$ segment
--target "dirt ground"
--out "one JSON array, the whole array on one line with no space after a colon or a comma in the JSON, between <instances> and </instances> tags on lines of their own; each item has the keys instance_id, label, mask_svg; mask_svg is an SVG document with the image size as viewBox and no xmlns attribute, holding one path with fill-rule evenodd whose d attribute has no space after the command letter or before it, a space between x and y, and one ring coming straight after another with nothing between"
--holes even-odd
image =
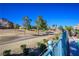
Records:
<instances>
[{"instance_id":1,"label":"dirt ground","mask_svg":"<svg viewBox=\"0 0 79 59\"><path fill-rule=\"evenodd\" d=\"M17 41L5 44L0 45L0 55L2 55L4 50L12 49L11 50L12 52L10 53L17 53L17 54L22 52L20 46L20 45L25 44L26 44L28 48L36 48L37 46L37 42L42 42L44 38L45 39L50 40L56 36L54 35L49 35L47 36L41 36L33 38L27 39L28 38L24 39L20 40L22 41ZM31 37L33 33L34 34L37 32L29 31L31 32L27 31L26 30L27 34L25 36L23 31L13 30L0 30L0 43L6 41L10 41L12 39L13 41L16 37L16 40L19 36L19 38L22 37ZM57 31L57 33L58 33L58 32Z\"/></svg>"}]
</instances>

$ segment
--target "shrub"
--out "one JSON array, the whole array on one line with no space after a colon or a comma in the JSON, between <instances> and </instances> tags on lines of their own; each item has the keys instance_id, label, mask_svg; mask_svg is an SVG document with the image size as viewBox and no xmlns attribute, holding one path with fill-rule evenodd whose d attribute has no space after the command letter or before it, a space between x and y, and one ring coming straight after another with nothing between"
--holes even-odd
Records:
<instances>
[{"instance_id":1,"label":"shrub","mask_svg":"<svg viewBox=\"0 0 79 59\"><path fill-rule=\"evenodd\" d=\"M41 53L46 47L47 46L43 43L38 42L37 44L39 49L40 49Z\"/></svg>"},{"instance_id":2,"label":"shrub","mask_svg":"<svg viewBox=\"0 0 79 59\"><path fill-rule=\"evenodd\" d=\"M52 40L56 40L56 38L52 38Z\"/></svg>"},{"instance_id":3,"label":"shrub","mask_svg":"<svg viewBox=\"0 0 79 59\"><path fill-rule=\"evenodd\" d=\"M45 39L44 40L43 38L43 42L46 43L49 41Z\"/></svg>"},{"instance_id":4,"label":"shrub","mask_svg":"<svg viewBox=\"0 0 79 59\"><path fill-rule=\"evenodd\" d=\"M30 49L26 48L24 49L23 50L23 55L25 56L29 54L29 50Z\"/></svg>"},{"instance_id":5,"label":"shrub","mask_svg":"<svg viewBox=\"0 0 79 59\"><path fill-rule=\"evenodd\" d=\"M46 45L42 43L40 46L40 51L42 52L45 48L46 50Z\"/></svg>"},{"instance_id":6,"label":"shrub","mask_svg":"<svg viewBox=\"0 0 79 59\"><path fill-rule=\"evenodd\" d=\"M37 45L39 48L41 44L41 42L38 42Z\"/></svg>"},{"instance_id":7,"label":"shrub","mask_svg":"<svg viewBox=\"0 0 79 59\"><path fill-rule=\"evenodd\" d=\"M75 30L76 33L79 34L79 30Z\"/></svg>"},{"instance_id":8,"label":"shrub","mask_svg":"<svg viewBox=\"0 0 79 59\"><path fill-rule=\"evenodd\" d=\"M26 48L26 44L24 44L20 46L23 50L24 49Z\"/></svg>"},{"instance_id":9,"label":"shrub","mask_svg":"<svg viewBox=\"0 0 79 59\"><path fill-rule=\"evenodd\" d=\"M58 38L60 37L56 37L56 40L60 39Z\"/></svg>"},{"instance_id":10,"label":"shrub","mask_svg":"<svg viewBox=\"0 0 79 59\"><path fill-rule=\"evenodd\" d=\"M11 50L5 50L3 53L4 56L10 56L11 54Z\"/></svg>"},{"instance_id":11,"label":"shrub","mask_svg":"<svg viewBox=\"0 0 79 59\"><path fill-rule=\"evenodd\" d=\"M23 51L23 54L24 56L29 54L29 50L30 49L26 48L26 44L24 44L20 46Z\"/></svg>"}]
</instances>

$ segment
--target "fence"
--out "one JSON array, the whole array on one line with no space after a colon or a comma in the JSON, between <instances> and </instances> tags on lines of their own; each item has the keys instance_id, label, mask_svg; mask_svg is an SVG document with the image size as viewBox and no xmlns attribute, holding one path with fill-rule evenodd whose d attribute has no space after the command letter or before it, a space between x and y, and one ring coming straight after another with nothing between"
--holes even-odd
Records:
<instances>
[{"instance_id":1,"label":"fence","mask_svg":"<svg viewBox=\"0 0 79 59\"><path fill-rule=\"evenodd\" d=\"M66 31L62 32L62 33L59 38L59 39L56 43L52 44L52 41L48 41L48 47L46 49L48 50L42 53L44 54L41 53L41 55L46 56L65 56L69 55L69 50L68 47L69 47L68 43L69 45L68 40L68 36Z\"/></svg>"}]
</instances>

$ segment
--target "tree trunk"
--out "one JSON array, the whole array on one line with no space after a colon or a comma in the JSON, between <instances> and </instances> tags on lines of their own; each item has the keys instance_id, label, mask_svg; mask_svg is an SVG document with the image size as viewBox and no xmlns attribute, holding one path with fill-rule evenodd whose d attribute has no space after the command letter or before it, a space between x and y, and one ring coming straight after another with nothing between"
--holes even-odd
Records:
<instances>
[{"instance_id":1,"label":"tree trunk","mask_svg":"<svg viewBox=\"0 0 79 59\"><path fill-rule=\"evenodd\" d=\"M26 34L26 30L24 28L24 36Z\"/></svg>"},{"instance_id":2,"label":"tree trunk","mask_svg":"<svg viewBox=\"0 0 79 59\"><path fill-rule=\"evenodd\" d=\"M37 35L39 35L39 29L37 27Z\"/></svg>"}]
</instances>

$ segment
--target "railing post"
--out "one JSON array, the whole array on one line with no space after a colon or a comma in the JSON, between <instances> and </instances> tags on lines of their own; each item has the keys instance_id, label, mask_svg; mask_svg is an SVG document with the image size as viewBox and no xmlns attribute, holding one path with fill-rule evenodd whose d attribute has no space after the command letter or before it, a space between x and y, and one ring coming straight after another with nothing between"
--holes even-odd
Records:
<instances>
[{"instance_id":1,"label":"railing post","mask_svg":"<svg viewBox=\"0 0 79 59\"><path fill-rule=\"evenodd\" d=\"M53 56L53 41L49 40L48 43L48 50L50 55Z\"/></svg>"},{"instance_id":2,"label":"railing post","mask_svg":"<svg viewBox=\"0 0 79 59\"><path fill-rule=\"evenodd\" d=\"M66 56L69 55L69 45L68 38L67 31L65 31L61 34L63 34L62 37L62 43L63 45L62 46L64 55Z\"/></svg>"},{"instance_id":3,"label":"railing post","mask_svg":"<svg viewBox=\"0 0 79 59\"><path fill-rule=\"evenodd\" d=\"M58 43L57 47L57 51L55 51L57 57L58 56L63 56L64 55L63 52L62 44L63 46L61 39Z\"/></svg>"},{"instance_id":4,"label":"railing post","mask_svg":"<svg viewBox=\"0 0 79 59\"><path fill-rule=\"evenodd\" d=\"M62 36L60 36L59 40L60 40L56 46L54 50L55 55L58 56L67 56L68 54L68 38L67 33L68 32L64 31L62 32Z\"/></svg>"},{"instance_id":5,"label":"railing post","mask_svg":"<svg viewBox=\"0 0 79 59\"><path fill-rule=\"evenodd\" d=\"M54 49L54 55L57 56L63 56L64 55L62 45L63 45L62 42L62 33L59 38L59 40L55 46Z\"/></svg>"},{"instance_id":6,"label":"railing post","mask_svg":"<svg viewBox=\"0 0 79 59\"><path fill-rule=\"evenodd\" d=\"M69 55L69 49L68 36L66 31L63 31L62 34L61 34L59 39L58 42L55 43L57 44L53 44L53 41L49 40L48 43L48 48L47 46L48 49L46 53L45 52L44 56L65 56Z\"/></svg>"}]
</instances>

